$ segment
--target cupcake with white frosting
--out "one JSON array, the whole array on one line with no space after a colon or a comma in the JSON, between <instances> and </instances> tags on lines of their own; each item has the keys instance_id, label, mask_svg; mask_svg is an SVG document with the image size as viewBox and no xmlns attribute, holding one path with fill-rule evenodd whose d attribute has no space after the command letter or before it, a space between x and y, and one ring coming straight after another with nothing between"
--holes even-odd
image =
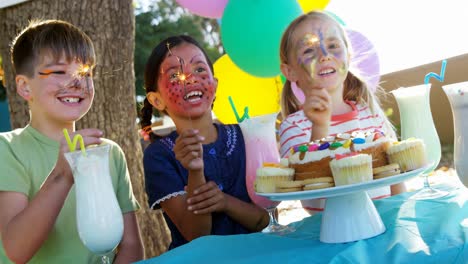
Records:
<instances>
[{"instance_id":1,"label":"cupcake with white frosting","mask_svg":"<svg viewBox=\"0 0 468 264\"><path fill-rule=\"evenodd\" d=\"M277 191L277 185L279 182L292 181L294 176L294 169L287 167L287 164L283 161L280 163L264 163L262 167L257 169L256 173L256 177L254 187L255 185L255 191L261 193L273 193Z\"/></svg>"},{"instance_id":2,"label":"cupcake with white frosting","mask_svg":"<svg viewBox=\"0 0 468 264\"><path fill-rule=\"evenodd\" d=\"M387 155L390 163L398 163L402 172L406 172L420 168L424 166L428 163L427 158L425 147L423 140L414 138L409 138L409 139L398 142L393 143L387 150Z\"/></svg>"},{"instance_id":3,"label":"cupcake with white frosting","mask_svg":"<svg viewBox=\"0 0 468 264\"><path fill-rule=\"evenodd\" d=\"M350 153L352 154L341 157L343 156L338 156L330 162L330 166L332 173L335 185L336 186L352 184L370 181L373 179L372 166L372 156L367 154Z\"/></svg>"}]
</instances>

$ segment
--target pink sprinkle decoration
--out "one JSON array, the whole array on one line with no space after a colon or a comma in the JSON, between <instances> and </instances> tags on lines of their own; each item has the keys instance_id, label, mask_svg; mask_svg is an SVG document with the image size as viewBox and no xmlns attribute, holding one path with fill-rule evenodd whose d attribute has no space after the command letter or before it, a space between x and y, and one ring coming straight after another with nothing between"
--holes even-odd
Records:
<instances>
[{"instance_id":1,"label":"pink sprinkle decoration","mask_svg":"<svg viewBox=\"0 0 468 264\"><path fill-rule=\"evenodd\" d=\"M311 144L313 145L309 145L308 151L310 152L315 151L319 148L319 145L317 144Z\"/></svg>"}]
</instances>

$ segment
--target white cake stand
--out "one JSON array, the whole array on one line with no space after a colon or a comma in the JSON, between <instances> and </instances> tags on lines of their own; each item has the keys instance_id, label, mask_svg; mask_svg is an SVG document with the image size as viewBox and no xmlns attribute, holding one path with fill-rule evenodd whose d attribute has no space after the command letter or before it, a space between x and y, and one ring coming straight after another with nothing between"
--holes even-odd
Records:
<instances>
[{"instance_id":1,"label":"white cake stand","mask_svg":"<svg viewBox=\"0 0 468 264\"><path fill-rule=\"evenodd\" d=\"M275 201L298 200L321 198L327 198L322 216L322 220L320 234L320 241L327 243L341 243L350 242L373 237L382 234L386 229L378 212L366 191L371 189L396 184L419 175L431 166L428 166L408 172L393 176L361 183L327 188L317 190L281 193L257 193L257 195L263 196Z\"/></svg>"}]
</instances>

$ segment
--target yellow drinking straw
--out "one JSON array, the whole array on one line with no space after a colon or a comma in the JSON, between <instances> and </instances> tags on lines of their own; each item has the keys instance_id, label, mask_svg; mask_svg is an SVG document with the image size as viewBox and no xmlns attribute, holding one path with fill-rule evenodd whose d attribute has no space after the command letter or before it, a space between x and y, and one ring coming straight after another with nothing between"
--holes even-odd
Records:
<instances>
[{"instance_id":1,"label":"yellow drinking straw","mask_svg":"<svg viewBox=\"0 0 468 264\"><path fill-rule=\"evenodd\" d=\"M67 129L63 129L63 133L67 142L68 145L71 152L75 151L77 141L79 141L81 150L83 156L87 156L84 143L82 136L80 134L76 134L73 138L73 143L71 140Z\"/></svg>"}]
</instances>

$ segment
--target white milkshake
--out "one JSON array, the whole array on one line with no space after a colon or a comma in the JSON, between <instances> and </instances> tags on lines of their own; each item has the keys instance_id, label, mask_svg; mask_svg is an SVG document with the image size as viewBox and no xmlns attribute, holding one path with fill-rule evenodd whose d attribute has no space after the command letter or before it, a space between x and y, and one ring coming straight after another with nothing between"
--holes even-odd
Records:
<instances>
[{"instance_id":1,"label":"white milkshake","mask_svg":"<svg viewBox=\"0 0 468 264\"><path fill-rule=\"evenodd\" d=\"M468 148L468 121L465 120L468 116L468 82L462 82L443 86L443 89L449 99L453 114L454 130L454 163L458 176L463 184L468 188L468 164L467 160Z\"/></svg>"},{"instance_id":2,"label":"white milkshake","mask_svg":"<svg viewBox=\"0 0 468 264\"><path fill-rule=\"evenodd\" d=\"M433 166L425 172L428 173L435 169L439 163L441 158L441 144L433 121L429 101L429 97L431 85L429 84L420 85L406 88L400 88L391 92L395 97L397 101L400 113L401 131L401 139L407 139L412 137L422 139L426 146L427 157L429 162L434 162Z\"/></svg>"},{"instance_id":3,"label":"white milkshake","mask_svg":"<svg viewBox=\"0 0 468 264\"><path fill-rule=\"evenodd\" d=\"M430 93L431 83L419 85L405 88L404 87L391 91L397 101L400 112L401 124L401 139L407 139L412 137L424 140L428 163L432 166L423 172L424 180L424 187L410 198L416 200L434 199L445 196L448 192L431 187L427 176L431 172L438 166L441 158L441 145L434 123L431 112L430 101Z\"/></svg>"},{"instance_id":4,"label":"white milkshake","mask_svg":"<svg viewBox=\"0 0 468 264\"><path fill-rule=\"evenodd\" d=\"M109 168L109 145L106 145L98 147L86 149L87 156L83 156L81 152L66 153L65 155L72 168L75 182L77 217L77 226L80 238L87 248L97 254L104 254L109 252L117 246L122 238L123 232L123 216L115 195L111 180Z\"/></svg>"}]
</instances>

